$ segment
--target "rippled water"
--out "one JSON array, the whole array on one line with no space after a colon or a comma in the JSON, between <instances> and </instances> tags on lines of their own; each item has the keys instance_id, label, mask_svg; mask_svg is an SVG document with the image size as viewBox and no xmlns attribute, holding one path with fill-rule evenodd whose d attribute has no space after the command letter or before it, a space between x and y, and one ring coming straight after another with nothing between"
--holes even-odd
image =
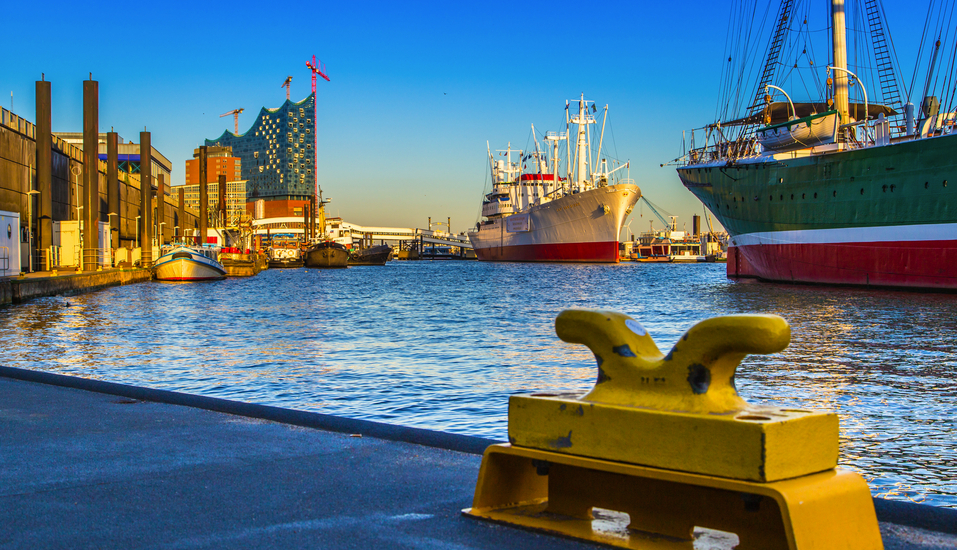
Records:
<instances>
[{"instance_id":1,"label":"rippled water","mask_svg":"<svg viewBox=\"0 0 957 550\"><path fill-rule=\"evenodd\" d=\"M792 344L783 354L748 357L738 370L737 388L749 401L831 409L841 415L841 463L863 473L877 495L957 508L957 460L955 416L957 401L957 296L728 281L722 265L541 265L464 262L391 262L387 267L359 267L342 270L269 270L256 277L200 284L145 283L76 296L47 298L0 310L0 364L447 431L505 439L509 394L537 390L583 390L592 386L596 372L592 354L584 347L565 344L554 335L554 317L566 307L618 309L640 320L664 350L695 322L719 314L761 312L780 314L792 324Z\"/></svg>"}]
</instances>

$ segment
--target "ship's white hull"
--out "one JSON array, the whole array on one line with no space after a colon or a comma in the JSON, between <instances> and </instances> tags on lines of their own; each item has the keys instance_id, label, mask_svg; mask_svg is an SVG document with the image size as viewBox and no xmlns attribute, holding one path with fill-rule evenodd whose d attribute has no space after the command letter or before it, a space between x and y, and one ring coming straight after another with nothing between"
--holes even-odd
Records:
<instances>
[{"instance_id":1,"label":"ship's white hull","mask_svg":"<svg viewBox=\"0 0 957 550\"><path fill-rule=\"evenodd\" d=\"M530 207L510 216L489 220L468 234L479 260L488 261L594 262L617 262L619 255L619 231L626 217L640 197L640 189L631 183L602 187L575 194L571 194L544 204Z\"/></svg>"},{"instance_id":2,"label":"ship's white hull","mask_svg":"<svg viewBox=\"0 0 957 550\"><path fill-rule=\"evenodd\" d=\"M160 257L154 266L154 275L157 280L164 281L191 281L214 280L226 278L226 270L220 263L205 256L187 247L178 247Z\"/></svg>"}]
</instances>

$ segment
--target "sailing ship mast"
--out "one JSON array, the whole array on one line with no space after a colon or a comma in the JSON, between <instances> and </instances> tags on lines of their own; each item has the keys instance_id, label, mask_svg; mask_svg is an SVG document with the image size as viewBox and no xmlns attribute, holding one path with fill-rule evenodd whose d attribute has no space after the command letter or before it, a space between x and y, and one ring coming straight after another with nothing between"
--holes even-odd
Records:
<instances>
[{"instance_id":1,"label":"sailing ship mast","mask_svg":"<svg viewBox=\"0 0 957 550\"><path fill-rule=\"evenodd\" d=\"M835 68L833 79L833 84L835 108L839 116L840 124L846 124L850 123L849 114L848 85L847 63L846 30L844 0L831 0L832 32L833 64Z\"/></svg>"}]
</instances>

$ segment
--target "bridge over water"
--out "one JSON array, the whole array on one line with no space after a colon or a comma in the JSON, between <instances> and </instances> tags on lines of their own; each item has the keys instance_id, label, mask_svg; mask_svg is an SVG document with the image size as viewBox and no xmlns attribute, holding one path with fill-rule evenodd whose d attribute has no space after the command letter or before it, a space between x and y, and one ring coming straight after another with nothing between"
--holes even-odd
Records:
<instances>
[{"instance_id":1,"label":"bridge over water","mask_svg":"<svg viewBox=\"0 0 957 550\"><path fill-rule=\"evenodd\" d=\"M474 249L465 233L453 234L447 231L417 228L368 226L362 226L343 221L336 218L326 218L326 233L334 239L341 242L359 242L374 243L383 242L399 246L403 250L415 250L421 255L438 257L465 256L465 251ZM254 235L287 235L295 240L301 238L304 232L304 219L300 217L278 217L252 221Z\"/></svg>"}]
</instances>

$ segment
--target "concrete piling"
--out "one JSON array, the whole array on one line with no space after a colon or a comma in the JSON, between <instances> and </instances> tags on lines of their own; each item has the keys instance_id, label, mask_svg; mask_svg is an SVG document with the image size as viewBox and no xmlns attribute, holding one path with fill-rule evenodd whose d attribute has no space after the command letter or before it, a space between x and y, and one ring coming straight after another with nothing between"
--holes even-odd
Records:
<instances>
[{"instance_id":1,"label":"concrete piling","mask_svg":"<svg viewBox=\"0 0 957 550\"><path fill-rule=\"evenodd\" d=\"M108 212L117 214L114 216L109 216L108 222L110 226L111 237L109 246L114 250L119 248L121 217L119 195L118 160L118 134L112 131L107 133L107 196Z\"/></svg>"},{"instance_id":2,"label":"concrete piling","mask_svg":"<svg viewBox=\"0 0 957 550\"><path fill-rule=\"evenodd\" d=\"M165 186L165 175L161 173L157 175L158 186L156 196L157 203L158 239L159 245L162 246L166 241L165 236L167 228L160 224L166 223Z\"/></svg>"},{"instance_id":3,"label":"concrete piling","mask_svg":"<svg viewBox=\"0 0 957 550\"><path fill-rule=\"evenodd\" d=\"M151 133L145 131L140 133L140 179L141 183L140 192L140 225L139 229L141 252L141 267L152 267L152 253L151 216L152 210L151 199L152 189L151 158Z\"/></svg>"},{"instance_id":4,"label":"concrete piling","mask_svg":"<svg viewBox=\"0 0 957 550\"><path fill-rule=\"evenodd\" d=\"M218 177L218 204L219 218L221 221L221 227L227 227L227 218L226 213L227 209L226 202L226 175L220 174Z\"/></svg>"},{"instance_id":5,"label":"concrete piling","mask_svg":"<svg viewBox=\"0 0 957 550\"><path fill-rule=\"evenodd\" d=\"M52 180L52 122L51 99L51 83L44 80L36 81L36 162L37 184L39 194L38 223L39 237L36 241L41 251L49 251L52 245L53 211ZM41 254L40 270L49 271L46 254Z\"/></svg>"},{"instance_id":6,"label":"concrete piling","mask_svg":"<svg viewBox=\"0 0 957 550\"><path fill-rule=\"evenodd\" d=\"M184 235L186 230L185 223L185 188L180 187L178 191L178 217L177 224L179 229L177 237ZM180 237L179 240L186 241Z\"/></svg>"},{"instance_id":7,"label":"concrete piling","mask_svg":"<svg viewBox=\"0 0 957 550\"><path fill-rule=\"evenodd\" d=\"M303 204L303 240L307 241L311 239L310 224L309 225L310 215L310 204Z\"/></svg>"},{"instance_id":8,"label":"concrete piling","mask_svg":"<svg viewBox=\"0 0 957 550\"><path fill-rule=\"evenodd\" d=\"M309 225L310 231L310 235L312 239L316 239L318 236L316 224L317 216L317 199L316 195L310 196L310 209L311 215Z\"/></svg>"},{"instance_id":9,"label":"concrete piling","mask_svg":"<svg viewBox=\"0 0 957 550\"><path fill-rule=\"evenodd\" d=\"M199 149L200 154L199 159L199 203L199 239L197 244L203 245L206 241L208 221L207 171L207 146L200 146Z\"/></svg>"},{"instance_id":10,"label":"concrete piling","mask_svg":"<svg viewBox=\"0 0 957 550\"><path fill-rule=\"evenodd\" d=\"M83 244L83 271L96 271L98 266L99 232L99 189L98 166L98 82L91 79L83 82L83 158L84 166L83 170L84 180L82 228L81 236Z\"/></svg>"}]
</instances>

